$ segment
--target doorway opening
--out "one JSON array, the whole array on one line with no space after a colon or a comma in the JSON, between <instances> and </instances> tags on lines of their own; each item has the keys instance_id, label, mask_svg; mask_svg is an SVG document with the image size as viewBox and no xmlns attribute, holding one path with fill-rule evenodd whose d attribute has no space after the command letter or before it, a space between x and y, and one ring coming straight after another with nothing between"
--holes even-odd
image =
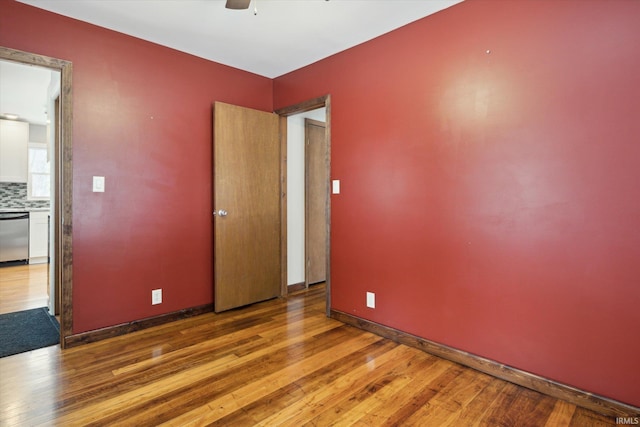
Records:
<instances>
[{"instance_id":1,"label":"doorway opening","mask_svg":"<svg viewBox=\"0 0 640 427\"><path fill-rule=\"evenodd\" d=\"M51 258L50 272L52 297L49 303L50 311L59 315L60 329L60 347L65 348L65 339L72 335L72 184L72 62L4 47L0 47L0 60L12 63L52 70L59 73L59 87L51 101L53 105L50 129L53 134L51 140L53 157L50 161L52 165L51 171L50 206L51 248L49 254Z\"/></svg>"},{"instance_id":2,"label":"doorway opening","mask_svg":"<svg viewBox=\"0 0 640 427\"><path fill-rule=\"evenodd\" d=\"M327 230L326 224L327 218L326 210L329 196L327 190L329 179L327 163L327 151L326 128L325 122L312 119L305 117L304 124L305 128L303 145L305 153L304 166L304 194L305 210L304 221L305 225L304 230L305 254L304 258L305 272L305 288L308 289L310 285L326 282ZM309 113L318 112L326 117L324 109L313 110Z\"/></svg>"},{"instance_id":3,"label":"doorway opening","mask_svg":"<svg viewBox=\"0 0 640 427\"><path fill-rule=\"evenodd\" d=\"M291 291L305 288L318 281L320 276L324 276L326 285L326 311L328 316L330 308L330 157L331 126L330 121L330 95L326 95L275 111L280 117L281 153L281 187L283 191L281 210L281 262L282 268L281 293L284 297ZM317 127L324 126L322 145L311 151L307 147L309 132L305 123ZM315 189L316 198L309 204L309 156L310 152L315 159L315 166L312 173L311 182ZM324 228L317 233L309 233L310 221ZM318 269L318 262L326 264ZM310 250L310 246L314 246L314 250Z\"/></svg>"}]
</instances>

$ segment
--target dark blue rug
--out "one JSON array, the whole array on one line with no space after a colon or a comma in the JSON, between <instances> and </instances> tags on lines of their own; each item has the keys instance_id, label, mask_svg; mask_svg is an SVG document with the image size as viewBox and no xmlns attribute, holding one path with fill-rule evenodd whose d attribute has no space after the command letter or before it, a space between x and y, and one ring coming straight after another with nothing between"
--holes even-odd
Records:
<instances>
[{"instance_id":1,"label":"dark blue rug","mask_svg":"<svg viewBox=\"0 0 640 427\"><path fill-rule=\"evenodd\" d=\"M58 344L59 342L60 327L58 321L51 315L46 307L33 309L0 315L0 358L40 348Z\"/></svg>"}]
</instances>

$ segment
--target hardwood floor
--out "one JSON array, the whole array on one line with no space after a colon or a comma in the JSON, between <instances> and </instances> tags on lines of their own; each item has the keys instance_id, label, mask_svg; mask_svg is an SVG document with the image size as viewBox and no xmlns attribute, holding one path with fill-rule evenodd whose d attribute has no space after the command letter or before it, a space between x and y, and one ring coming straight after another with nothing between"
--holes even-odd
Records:
<instances>
[{"instance_id":1,"label":"hardwood floor","mask_svg":"<svg viewBox=\"0 0 640 427\"><path fill-rule=\"evenodd\" d=\"M317 286L291 296L287 301L277 299L221 314L206 314L114 338L61 351L58 347L51 347L0 359L0 426L44 425L158 425L293 426L308 425L497 426L613 426L615 420L506 382L346 325L325 316L324 287Z\"/></svg>"},{"instance_id":2,"label":"hardwood floor","mask_svg":"<svg viewBox=\"0 0 640 427\"><path fill-rule=\"evenodd\" d=\"M34 264L32 265L20 265L0 268L0 314L13 312L48 306L48 296L47 292L49 264Z\"/></svg>"}]
</instances>

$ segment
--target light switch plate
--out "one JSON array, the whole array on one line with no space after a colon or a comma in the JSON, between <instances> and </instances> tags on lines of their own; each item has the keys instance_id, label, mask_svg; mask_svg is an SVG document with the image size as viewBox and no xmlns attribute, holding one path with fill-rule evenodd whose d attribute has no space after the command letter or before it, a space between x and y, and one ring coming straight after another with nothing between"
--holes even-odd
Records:
<instances>
[{"instance_id":1,"label":"light switch plate","mask_svg":"<svg viewBox=\"0 0 640 427\"><path fill-rule=\"evenodd\" d=\"M93 192L104 192L105 190L105 177L103 176L93 176Z\"/></svg>"},{"instance_id":2,"label":"light switch plate","mask_svg":"<svg viewBox=\"0 0 640 427\"><path fill-rule=\"evenodd\" d=\"M332 194L340 194L340 180L332 180Z\"/></svg>"}]
</instances>

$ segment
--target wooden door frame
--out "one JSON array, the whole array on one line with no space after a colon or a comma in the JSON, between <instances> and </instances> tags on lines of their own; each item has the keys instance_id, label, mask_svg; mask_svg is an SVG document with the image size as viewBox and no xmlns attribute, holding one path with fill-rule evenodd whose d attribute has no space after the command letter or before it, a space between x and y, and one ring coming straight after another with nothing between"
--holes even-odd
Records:
<instances>
[{"instance_id":1,"label":"wooden door frame","mask_svg":"<svg viewBox=\"0 0 640 427\"><path fill-rule=\"evenodd\" d=\"M280 172L281 178L280 182L282 198L281 199L281 295L285 298L288 294L287 257L287 147L287 117L323 107L326 109L326 131L325 136L327 140L327 164L329 180L331 176L331 96L328 94L323 96L305 101L300 103L279 109L274 112L280 116ZM328 192L326 213L327 217L327 241L326 246L327 250L326 285L326 315L330 316L331 300L330 248L331 232L330 222L331 214L331 203L330 186L328 182L327 189Z\"/></svg>"},{"instance_id":2,"label":"wooden door frame","mask_svg":"<svg viewBox=\"0 0 640 427\"><path fill-rule=\"evenodd\" d=\"M0 46L0 59L60 71L60 115L58 122L60 130L59 139L55 147L53 199L54 203L54 219L52 223L54 227L55 244L54 279L56 289L60 289L60 295L55 297L61 301L60 314L60 345L63 350L66 346L66 340L73 334L72 289L72 176L72 145L72 62Z\"/></svg>"}]
</instances>

